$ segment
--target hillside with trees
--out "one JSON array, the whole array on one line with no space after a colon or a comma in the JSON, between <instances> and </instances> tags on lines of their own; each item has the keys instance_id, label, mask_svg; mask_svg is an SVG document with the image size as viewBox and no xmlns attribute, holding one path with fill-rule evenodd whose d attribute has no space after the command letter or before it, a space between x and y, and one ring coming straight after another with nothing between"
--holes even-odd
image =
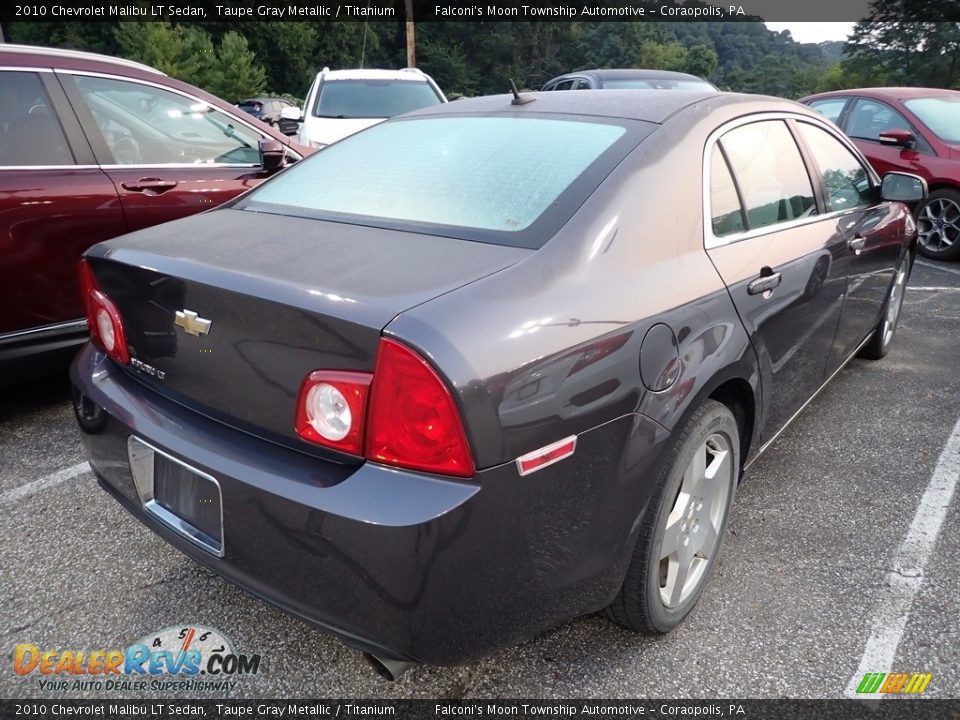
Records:
<instances>
[{"instance_id":1,"label":"hillside with trees","mask_svg":"<svg viewBox=\"0 0 960 720\"><path fill-rule=\"evenodd\" d=\"M905 0L875 0L870 21L859 23L847 43L800 44L787 32L773 32L760 21L722 22L422 22L417 25L417 65L433 76L448 95L474 95L507 91L511 77L523 88L538 88L551 77L572 70L596 67L646 67L685 71L706 77L723 89L796 98L816 91L866 85L925 85L950 88L960 86L960 23L906 22ZM399 67L405 64L404 23L228 22L184 23L100 22L70 24L15 22L6 27L11 41L89 50L139 60L231 101L265 92L301 97L320 68Z\"/></svg>"}]
</instances>

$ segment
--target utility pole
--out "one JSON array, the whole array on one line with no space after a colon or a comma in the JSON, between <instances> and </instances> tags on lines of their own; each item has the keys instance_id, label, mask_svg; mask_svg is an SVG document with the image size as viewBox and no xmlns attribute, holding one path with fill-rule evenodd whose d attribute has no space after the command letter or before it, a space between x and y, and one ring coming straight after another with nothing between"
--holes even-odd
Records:
<instances>
[{"instance_id":1,"label":"utility pole","mask_svg":"<svg viewBox=\"0 0 960 720\"><path fill-rule=\"evenodd\" d=\"M405 0L406 28L406 45L407 67L416 67L415 38L415 28L413 14L413 0Z\"/></svg>"}]
</instances>

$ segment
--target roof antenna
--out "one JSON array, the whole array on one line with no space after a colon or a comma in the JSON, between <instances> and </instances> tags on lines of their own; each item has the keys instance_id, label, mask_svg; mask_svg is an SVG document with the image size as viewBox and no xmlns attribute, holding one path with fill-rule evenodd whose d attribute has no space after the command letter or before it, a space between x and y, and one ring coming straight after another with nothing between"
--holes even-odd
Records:
<instances>
[{"instance_id":1,"label":"roof antenna","mask_svg":"<svg viewBox=\"0 0 960 720\"><path fill-rule=\"evenodd\" d=\"M513 105L523 105L535 101L537 98L527 95L521 95L518 90L514 81L510 79L511 88L513 96L511 103Z\"/></svg>"}]
</instances>

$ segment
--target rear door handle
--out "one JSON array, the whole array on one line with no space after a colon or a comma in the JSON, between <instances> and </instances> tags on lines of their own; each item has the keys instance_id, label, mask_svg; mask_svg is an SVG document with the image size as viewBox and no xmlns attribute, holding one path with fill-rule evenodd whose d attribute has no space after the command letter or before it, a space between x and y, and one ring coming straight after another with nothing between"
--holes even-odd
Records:
<instances>
[{"instance_id":1,"label":"rear door handle","mask_svg":"<svg viewBox=\"0 0 960 720\"><path fill-rule=\"evenodd\" d=\"M747 291L749 295L757 295L772 290L781 284L782 280L782 275L778 272L768 274L763 274L749 283L747 287Z\"/></svg>"},{"instance_id":2,"label":"rear door handle","mask_svg":"<svg viewBox=\"0 0 960 720\"><path fill-rule=\"evenodd\" d=\"M142 178L135 182L124 182L121 184L124 189L135 192L142 192L149 191L153 194L159 194L175 187L179 184L175 181L164 180L160 178Z\"/></svg>"},{"instance_id":3,"label":"rear door handle","mask_svg":"<svg viewBox=\"0 0 960 720\"><path fill-rule=\"evenodd\" d=\"M857 236L847 241L848 249L854 252L854 254L859 255L865 246L867 240L861 236Z\"/></svg>"}]
</instances>

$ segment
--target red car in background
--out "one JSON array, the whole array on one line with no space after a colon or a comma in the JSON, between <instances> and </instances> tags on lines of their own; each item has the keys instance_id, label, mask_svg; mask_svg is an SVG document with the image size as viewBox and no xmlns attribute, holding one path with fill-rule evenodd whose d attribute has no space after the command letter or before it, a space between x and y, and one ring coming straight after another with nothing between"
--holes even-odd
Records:
<instances>
[{"instance_id":1,"label":"red car in background","mask_svg":"<svg viewBox=\"0 0 960 720\"><path fill-rule=\"evenodd\" d=\"M14 366L35 366L38 353L50 358L58 350L72 350L86 340L87 328L75 270L81 255L90 245L122 234L210 209L250 188L310 150L218 98L139 63L89 53L26 46L0 45L0 308L0 365L7 379L20 377Z\"/></svg>"},{"instance_id":2,"label":"red car in background","mask_svg":"<svg viewBox=\"0 0 960 720\"><path fill-rule=\"evenodd\" d=\"M881 176L892 169L922 176L929 185L928 199L914 208L918 226L918 250L927 257L944 260L960 260L960 92L941 89L899 87L843 90L809 96L800 100L837 124L854 142Z\"/></svg>"}]
</instances>

